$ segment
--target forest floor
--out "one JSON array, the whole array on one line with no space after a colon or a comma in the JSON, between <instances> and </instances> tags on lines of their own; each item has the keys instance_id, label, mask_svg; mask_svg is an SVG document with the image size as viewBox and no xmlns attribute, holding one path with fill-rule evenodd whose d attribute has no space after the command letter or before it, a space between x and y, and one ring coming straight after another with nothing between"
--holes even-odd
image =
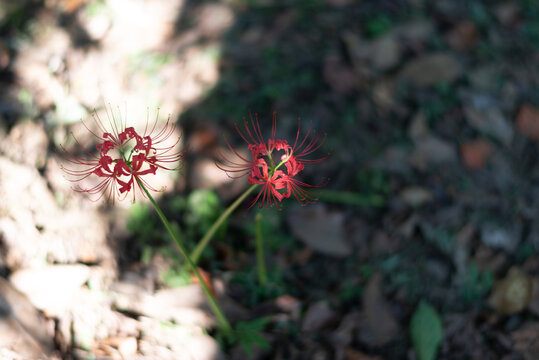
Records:
<instances>
[{"instance_id":1,"label":"forest floor","mask_svg":"<svg viewBox=\"0 0 539 360\"><path fill-rule=\"evenodd\" d=\"M0 3L0 359L222 359L451 360L472 359L535 360L539 353L539 224L539 71L539 6L535 0L506 1L348 0L234 0L212 1L164 0L29 0ZM257 112L263 133L270 131L272 112L277 112L277 133L293 143L300 117L302 135L309 126L328 134L319 154L332 153L327 160L306 167L302 180L313 185L330 180L318 193L318 203L302 207L292 198L283 201L283 209L248 207L252 196L229 218L199 262L229 318L240 329L234 341L224 340L202 293L149 203L142 198L106 205L73 190L62 169L61 145L81 155L73 136L89 150L97 144L80 120L92 126L91 112L105 119L108 107L134 123L170 115L188 152L181 170L160 178L167 186L157 200L191 250L225 208L246 189L247 181L230 179L213 164L227 148L223 134L238 152L247 151L234 126ZM269 283L259 284L255 248L257 228L264 243Z\"/></svg>"}]
</instances>

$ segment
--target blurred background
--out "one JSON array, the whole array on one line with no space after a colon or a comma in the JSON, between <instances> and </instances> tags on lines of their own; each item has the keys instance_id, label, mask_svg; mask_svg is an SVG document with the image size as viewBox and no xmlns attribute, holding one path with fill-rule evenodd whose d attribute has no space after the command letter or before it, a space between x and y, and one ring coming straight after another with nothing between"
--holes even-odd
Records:
<instances>
[{"instance_id":1,"label":"blurred background","mask_svg":"<svg viewBox=\"0 0 539 360\"><path fill-rule=\"evenodd\" d=\"M220 0L25 0L0 2L0 358L5 359L329 359L346 360L437 359L537 359L539 340L539 173L536 168L539 136L539 4L533 0L431 0ZM257 112L263 130L270 131L272 112L277 112L278 136L294 141L298 123L328 133L320 155L332 151L329 160L305 168L302 181L315 184L330 178L316 205L301 207L290 198L281 210L240 207L218 233L200 261L231 321L241 321L245 335L260 331L255 350L222 342L199 287L182 267L181 257L146 201L125 201L112 207L75 192L62 173L58 145L81 154L71 134L90 150L97 142L80 121L92 124L91 113L104 116L108 104L131 124L144 124L147 118L167 120L169 113L190 152L180 172L160 175L167 189L156 197L176 229L191 249L214 221L247 186L245 179L233 181L214 166L220 151L226 151L223 134L239 152L246 147L233 126ZM265 288L257 284L254 241L257 225L262 228L270 282Z\"/></svg>"}]
</instances>

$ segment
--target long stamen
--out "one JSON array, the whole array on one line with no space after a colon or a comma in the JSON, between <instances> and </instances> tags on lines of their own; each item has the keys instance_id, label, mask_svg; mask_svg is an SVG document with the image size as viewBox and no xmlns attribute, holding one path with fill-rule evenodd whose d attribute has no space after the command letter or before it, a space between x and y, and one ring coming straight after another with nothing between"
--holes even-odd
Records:
<instances>
[{"instance_id":1,"label":"long stamen","mask_svg":"<svg viewBox=\"0 0 539 360\"><path fill-rule=\"evenodd\" d=\"M270 207L274 205L278 206L282 199L292 195L302 204L314 202L316 199L308 188L315 188L323 185L311 185L300 181L295 178L304 168L306 164L311 164L325 160L330 155L314 159L304 159L320 149L326 138L326 134L322 134L312 129L312 123L308 128L304 136L300 135L302 131L301 122L299 118L293 146L288 145L286 140L276 139L277 134L276 127L276 113L273 113L270 135L266 143L263 137L257 114L250 113L250 121L245 121L242 129L236 124L234 125L239 135L248 145L251 157L246 157L238 153L224 136L225 142L229 148L233 157L226 156L219 152L222 162L216 162L216 166L227 174L231 178L235 179L248 175L248 183L263 186L249 207L251 207L260 200L260 207ZM276 167L273 150L284 151ZM278 170L285 164L285 169Z\"/></svg>"},{"instance_id":2,"label":"long stamen","mask_svg":"<svg viewBox=\"0 0 539 360\"><path fill-rule=\"evenodd\" d=\"M83 121L84 127L101 142L96 146L97 154L91 152L84 148L77 138L73 136L76 143L85 152L85 157L79 157L68 152L64 146L60 145L58 155L74 167L60 165L72 182L78 182L94 176L98 179L98 183L84 190L79 185L77 191L84 192L90 195L98 195L96 201L102 199L112 204L117 199L123 200L133 190L133 201L136 201L136 187L133 185L136 177L138 183L144 184L147 188L153 191L163 191L151 186L148 176L155 174L158 169L173 170L180 168L181 164L169 165L183 160L186 151L176 149L182 137L180 136L170 145L164 144L174 132L175 128L170 125L170 116L165 125L157 131L158 114L154 123L151 127L147 119L144 136L140 136L134 128L127 128L127 118L123 118L119 107L115 111L110 105L104 109L108 120L108 128L95 111L92 115L99 131L103 133L103 137L92 131Z\"/></svg>"}]
</instances>

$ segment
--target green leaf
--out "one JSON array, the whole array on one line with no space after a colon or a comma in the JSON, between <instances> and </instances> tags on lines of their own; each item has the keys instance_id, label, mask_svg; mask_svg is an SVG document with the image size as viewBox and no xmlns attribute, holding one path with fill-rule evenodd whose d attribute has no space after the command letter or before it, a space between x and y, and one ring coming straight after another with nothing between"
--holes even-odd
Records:
<instances>
[{"instance_id":1,"label":"green leaf","mask_svg":"<svg viewBox=\"0 0 539 360\"><path fill-rule=\"evenodd\" d=\"M191 284L191 273L184 267L179 267L171 268L167 270L161 274L161 280L168 286L172 288L184 286Z\"/></svg>"},{"instance_id":2,"label":"green leaf","mask_svg":"<svg viewBox=\"0 0 539 360\"><path fill-rule=\"evenodd\" d=\"M217 194L213 191L200 189L192 192L187 199L187 211L184 217L186 224L202 234L206 233L207 231L219 217L223 210ZM223 236L226 232L227 223L226 220L220 228L219 228L217 236Z\"/></svg>"},{"instance_id":3,"label":"green leaf","mask_svg":"<svg viewBox=\"0 0 539 360\"><path fill-rule=\"evenodd\" d=\"M440 316L434 307L422 300L414 313L411 320L410 329L412 341L418 360L434 360L437 352L438 347L443 337L443 328Z\"/></svg>"},{"instance_id":4,"label":"green leaf","mask_svg":"<svg viewBox=\"0 0 539 360\"><path fill-rule=\"evenodd\" d=\"M259 347L267 350L270 346L266 339L261 335L262 330L265 328L270 321L270 319L266 317L254 319L252 320L237 322L235 331L236 341L240 344L247 354L247 355L252 356L255 347Z\"/></svg>"}]
</instances>

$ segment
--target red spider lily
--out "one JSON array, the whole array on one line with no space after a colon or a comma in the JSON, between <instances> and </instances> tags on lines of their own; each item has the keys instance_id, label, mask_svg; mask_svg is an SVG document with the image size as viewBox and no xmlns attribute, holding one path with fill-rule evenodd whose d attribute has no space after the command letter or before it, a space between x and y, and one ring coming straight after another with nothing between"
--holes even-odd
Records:
<instances>
[{"instance_id":1,"label":"red spider lily","mask_svg":"<svg viewBox=\"0 0 539 360\"><path fill-rule=\"evenodd\" d=\"M263 185L261 190L252 203L251 206L258 201L261 196L262 198L261 208L265 202L268 207L278 203L283 199L283 195L278 191L285 187L283 179L287 176L280 170L273 171L273 175L269 173L267 163L262 159L258 159L257 163L258 163L260 167L256 167L249 176L248 181L249 183L254 184ZM259 172L261 168L263 172Z\"/></svg>"},{"instance_id":2,"label":"red spider lily","mask_svg":"<svg viewBox=\"0 0 539 360\"><path fill-rule=\"evenodd\" d=\"M247 144L251 155L250 159L239 154L230 144L225 137L226 142L236 159L231 159L221 154L223 160L221 164L217 163L217 167L226 172L228 176L235 179L248 175L248 183L262 185L261 190L249 207L250 208L261 198L260 209L265 205L269 207L275 205L279 206L282 200L293 196L303 205L316 201L311 189L320 187L326 184L313 185L302 182L296 178L307 165L314 164L325 160L329 155L318 158L308 158L320 148L327 138L309 128L304 137L300 139L300 121L299 121L294 145L290 146L287 140L276 138L276 114L273 115L270 137L266 140L262 134L257 117L250 116L250 122L245 121L243 131L236 125L235 127L241 137ZM275 152L283 152L280 156Z\"/></svg>"},{"instance_id":3,"label":"red spider lily","mask_svg":"<svg viewBox=\"0 0 539 360\"><path fill-rule=\"evenodd\" d=\"M92 176L98 178L98 183L92 187L83 189L77 185L74 190L92 195L97 195L96 201L102 198L109 203L113 203L117 197L122 201L131 191L135 202L136 185L141 193L145 196L142 185L152 191L160 191L151 186L146 177L151 174L155 175L158 169L171 170L176 170L181 166L180 162L184 157L184 150L176 150L181 136L172 144L166 142L173 135L175 128L170 122L170 116L164 125L157 130L157 117L150 130L148 118L144 131L141 136L133 127L126 127L126 123L116 119L111 111L106 110L109 121L108 128L94 111L93 118L99 130L104 135L99 135L83 123L87 130L95 136L99 142L96 146L97 154L92 153L82 147L79 141L74 137L78 146L86 153L87 157L75 156L60 145L61 152L57 152L63 159L70 163L70 167L61 166L72 182L79 182Z\"/></svg>"}]
</instances>

